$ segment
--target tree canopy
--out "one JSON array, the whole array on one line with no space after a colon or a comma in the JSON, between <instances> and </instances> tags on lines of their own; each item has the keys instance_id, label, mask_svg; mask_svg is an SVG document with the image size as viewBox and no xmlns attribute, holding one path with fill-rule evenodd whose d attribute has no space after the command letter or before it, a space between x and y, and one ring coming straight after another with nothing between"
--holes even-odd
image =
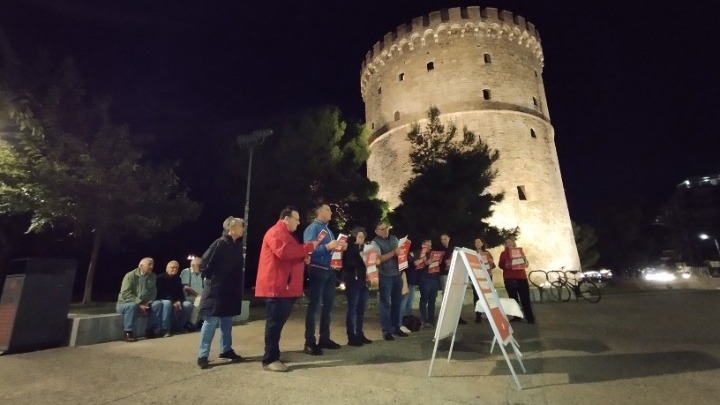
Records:
<instances>
[{"instance_id":1,"label":"tree canopy","mask_svg":"<svg viewBox=\"0 0 720 405\"><path fill-rule=\"evenodd\" d=\"M440 109L431 106L427 114L427 122L423 128L416 122L407 136L411 144L410 156L414 177L410 179L400 194L401 204L390 214L390 218L399 233L408 234L415 238L436 238L443 232L449 233L457 245L471 246L474 238L482 235L491 247L499 245L505 237L516 236L517 229L506 230L490 226L487 221L492 215L492 206L503 200L503 195L491 193L487 190L496 176L496 172L492 167L499 157L499 152L492 149L473 133L463 128L461 135L454 123L443 124L440 119Z\"/></svg>"},{"instance_id":2,"label":"tree canopy","mask_svg":"<svg viewBox=\"0 0 720 405\"><path fill-rule=\"evenodd\" d=\"M93 235L92 256L85 288L85 304L90 302L95 262L102 242L117 242L124 234L143 238L195 218L199 212L199 205L190 200L174 172L174 164L151 162L140 147L134 143L127 127L113 123L110 114L110 102L106 99L88 100L80 76L72 60L68 58L56 72L48 70L35 75L6 65L0 80L0 112L9 129L6 140L0 144L0 164L6 174L0 177L0 214L30 213L28 232L38 232L50 226L67 226L76 233Z\"/></svg>"},{"instance_id":3,"label":"tree canopy","mask_svg":"<svg viewBox=\"0 0 720 405\"><path fill-rule=\"evenodd\" d=\"M355 226L368 226L382 217L385 203L377 198L378 185L366 178L365 163L369 155L368 144L369 132L363 124L346 120L338 107L325 105L275 117L269 124L256 123L256 127L272 129L274 133L261 144L254 147L251 180L248 240L248 273L254 272L262 236L270 225L274 224L281 209L291 204L298 208L303 219L299 229L299 234L313 218L312 209L320 203L328 203L333 209L331 228L337 231L348 231ZM218 170L218 176L210 180L215 182L215 187L227 188L225 204L220 210L233 210L241 216L247 183L248 161L248 152L238 149L235 138L240 129L233 129L234 135L228 137L223 144L227 147ZM253 274L248 274L245 279L249 284L254 282Z\"/></svg>"},{"instance_id":4,"label":"tree canopy","mask_svg":"<svg viewBox=\"0 0 720 405\"><path fill-rule=\"evenodd\" d=\"M596 248L596 244L598 240L594 228L588 225L578 224L572 222L572 226L580 260L581 269L592 269L597 263L599 261L600 255Z\"/></svg>"}]
</instances>

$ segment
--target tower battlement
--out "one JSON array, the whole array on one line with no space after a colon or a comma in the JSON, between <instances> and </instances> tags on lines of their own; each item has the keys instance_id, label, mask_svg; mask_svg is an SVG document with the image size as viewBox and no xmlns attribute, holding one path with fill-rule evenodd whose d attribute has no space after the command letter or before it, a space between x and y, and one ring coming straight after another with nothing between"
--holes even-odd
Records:
<instances>
[{"instance_id":1,"label":"tower battlement","mask_svg":"<svg viewBox=\"0 0 720 405\"><path fill-rule=\"evenodd\" d=\"M491 7L483 8L475 6L437 10L419 17L413 18L411 22L400 25L393 31L386 34L381 41L376 42L366 55L361 67L361 92L364 96L365 85L370 76L383 66L386 60L406 50L412 51L423 46L430 41L437 42L442 38L463 38L470 35L477 36L485 36L493 38L504 38L521 46L528 48L541 66L545 63L541 45L539 33L533 24L521 16L506 10L500 10Z\"/></svg>"}]
</instances>

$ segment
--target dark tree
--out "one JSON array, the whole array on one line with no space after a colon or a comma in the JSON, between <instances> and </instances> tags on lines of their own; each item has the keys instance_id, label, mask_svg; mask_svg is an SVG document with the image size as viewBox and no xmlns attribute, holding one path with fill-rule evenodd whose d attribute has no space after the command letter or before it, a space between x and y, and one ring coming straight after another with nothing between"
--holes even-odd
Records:
<instances>
[{"instance_id":1,"label":"dark tree","mask_svg":"<svg viewBox=\"0 0 720 405\"><path fill-rule=\"evenodd\" d=\"M248 240L248 271L253 273L262 237L269 226L277 220L277 215L283 207L289 204L295 205L304 217L298 233L312 220L311 209L319 203L328 203L334 210L331 228L337 231L346 231L356 225L368 226L383 215L384 202L375 198L379 187L366 176L365 163L369 155L368 144L369 131L362 124L346 122L338 108L333 106L324 106L275 118L270 125L258 124L258 128L269 127L275 133L254 149L251 181L250 206L250 222ZM226 200L233 201L238 213L243 206L248 167L247 154L238 150L229 137L222 166L215 181L232 187L227 187ZM254 282L253 276L248 274L247 282ZM236 134L242 130L233 130Z\"/></svg>"},{"instance_id":2,"label":"dark tree","mask_svg":"<svg viewBox=\"0 0 720 405\"><path fill-rule=\"evenodd\" d=\"M497 173L492 167L499 157L499 152L492 149L473 133L464 128L461 135L454 124L443 124L440 120L440 112L435 106L428 110L428 123L423 127L415 123L407 136L412 148L410 156L415 176L407 183L400 196L402 202L390 215L390 219L397 229L396 234L408 234L415 238L436 237L443 232L449 232L457 245L471 246L475 236L484 236L490 246L498 246L505 237L515 236L518 231L501 229L488 225L487 221L492 215L492 206L503 199L503 194L493 194L487 191Z\"/></svg>"},{"instance_id":3,"label":"dark tree","mask_svg":"<svg viewBox=\"0 0 720 405\"><path fill-rule=\"evenodd\" d=\"M56 73L24 76L17 70L6 69L0 82L0 115L9 122L9 141L1 144L0 157L4 169L10 170L9 181L0 184L0 213L10 215L29 213L31 218L27 232L38 232L54 226L66 226L79 235L92 235L92 244L83 300L84 305L91 302L93 282L101 246L105 243L118 242L123 235L144 238L195 218L199 212L199 205L189 199L174 172L174 164L160 164L146 160L144 151L132 142L128 128L113 123L110 117L110 103L106 100L88 101L79 73L69 58Z\"/></svg>"},{"instance_id":4,"label":"dark tree","mask_svg":"<svg viewBox=\"0 0 720 405\"><path fill-rule=\"evenodd\" d=\"M590 269L597 264L600 257L599 253L596 248L596 244L598 240L594 229L588 225L580 225L572 222L572 226L580 260L581 268L584 269Z\"/></svg>"}]
</instances>

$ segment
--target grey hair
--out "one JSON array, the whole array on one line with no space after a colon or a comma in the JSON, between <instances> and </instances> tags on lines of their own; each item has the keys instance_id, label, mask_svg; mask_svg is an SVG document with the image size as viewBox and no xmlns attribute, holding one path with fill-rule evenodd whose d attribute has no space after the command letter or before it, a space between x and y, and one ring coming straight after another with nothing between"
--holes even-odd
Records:
<instances>
[{"instance_id":1,"label":"grey hair","mask_svg":"<svg viewBox=\"0 0 720 405\"><path fill-rule=\"evenodd\" d=\"M231 228L244 225L244 219L231 216L227 218L226 218L223 223L223 229L224 233L227 233Z\"/></svg>"}]
</instances>

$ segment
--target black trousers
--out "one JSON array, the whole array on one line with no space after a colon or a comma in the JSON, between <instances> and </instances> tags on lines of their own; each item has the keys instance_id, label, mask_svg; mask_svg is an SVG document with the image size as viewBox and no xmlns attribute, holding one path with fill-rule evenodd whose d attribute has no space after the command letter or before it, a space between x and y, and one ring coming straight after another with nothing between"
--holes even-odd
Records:
<instances>
[{"instance_id":1,"label":"black trousers","mask_svg":"<svg viewBox=\"0 0 720 405\"><path fill-rule=\"evenodd\" d=\"M529 322L534 322L534 316L531 305L530 300L529 284L527 279L504 279L505 288L509 297L517 301L521 307L526 320Z\"/></svg>"}]
</instances>

